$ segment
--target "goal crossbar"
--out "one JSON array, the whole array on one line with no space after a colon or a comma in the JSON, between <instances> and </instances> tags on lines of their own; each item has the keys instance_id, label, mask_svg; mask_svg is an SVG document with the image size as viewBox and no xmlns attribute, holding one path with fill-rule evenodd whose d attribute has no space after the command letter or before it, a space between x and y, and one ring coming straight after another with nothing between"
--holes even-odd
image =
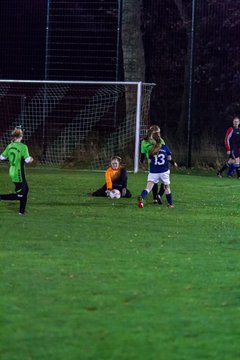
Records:
<instances>
[{"instance_id":1,"label":"goal crossbar","mask_svg":"<svg viewBox=\"0 0 240 360\"><path fill-rule=\"evenodd\" d=\"M65 81L57 80L23 80L5 79L0 79L0 83L26 83L31 84L29 83L36 84L66 84L64 85L70 84L68 85L86 84L95 85L93 84L100 85L132 85L145 84L144 82L138 81L140 82L128 82L100 81L69 81L63 80ZM146 83L147 85L151 86L155 86L157 84L153 83Z\"/></svg>"},{"instance_id":2,"label":"goal crossbar","mask_svg":"<svg viewBox=\"0 0 240 360\"><path fill-rule=\"evenodd\" d=\"M11 129L15 126L21 124L25 129L25 140L33 150L39 163L46 164L62 165L72 163L79 167L102 169L107 165L112 155L118 154L126 160L129 169L133 166L134 173L138 172L140 139L149 124L149 113L151 92L155 84L132 81L128 82L98 81L71 81L49 80L28 80L0 79L0 111L2 119L0 126L1 136L0 140L2 148L8 142Z\"/></svg>"}]
</instances>

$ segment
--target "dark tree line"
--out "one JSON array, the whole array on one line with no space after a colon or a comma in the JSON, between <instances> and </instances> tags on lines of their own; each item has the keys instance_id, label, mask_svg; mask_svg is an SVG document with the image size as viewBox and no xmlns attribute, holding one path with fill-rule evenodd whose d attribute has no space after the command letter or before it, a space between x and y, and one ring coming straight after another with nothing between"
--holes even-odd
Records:
<instances>
[{"instance_id":1,"label":"dark tree line","mask_svg":"<svg viewBox=\"0 0 240 360\"><path fill-rule=\"evenodd\" d=\"M240 111L240 68L239 53L240 41L238 36L240 28L240 4L233 0L208 0L204 1L196 0L196 19L194 31L194 60L193 83L192 126L193 149L201 152L202 147L221 147L225 130L229 126L232 115ZM171 142L176 140L182 144L186 143L187 131L187 115L189 95L189 80L190 70L189 66L192 30L192 12L193 0L144 0L140 1L135 0L134 11L136 17L136 11L141 11L141 23L139 32L143 40L145 68L145 81L157 83L152 96L151 121L160 124L165 134ZM136 49L132 52L132 56L137 55ZM134 73L139 78L142 74ZM127 52L130 54L130 47ZM125 71L125 81L127 73Z\"/></svg>"},{"instance_id":2,"label":"dark tree line","mask_svg":"<svg viewBox=\"0 0 240 360\"><path fill-rule=\"evenodd\" d=\"M188 135L189 90L193 3L196 3L196 18L194 30L194 54L192 116L192 145L194 151L203 152L203 148L211 147L223 149L223 137L233 115L240 112L240 64L239 60L240 6L239 1L232 0L97 0L93 2L86 0L78 1L52 0L50 11L49 49L46 57L46 26L47 0L35 2L28 0L3 0L0 5L1 31L1 55L0 68L1 78L30 79L43 79L47 62L49 79L85 80L110 80L143 81L156 83L152 96L150 121L161 125L164 136L175 145L176 141L183 148ZM118 42L118 23L121 18L121 43Z\"/></svg>"}]
</instances>

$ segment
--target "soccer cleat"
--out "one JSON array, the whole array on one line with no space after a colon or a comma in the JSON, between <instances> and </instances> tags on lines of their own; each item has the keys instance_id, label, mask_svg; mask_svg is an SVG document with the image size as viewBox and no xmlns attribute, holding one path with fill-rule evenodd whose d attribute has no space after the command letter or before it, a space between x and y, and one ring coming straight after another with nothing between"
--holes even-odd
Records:
<instances>
[{"instance_id":1,"label":"soccer cleat","mask_svg":"<svg viewBox=\"0 0 240 360\"><path fill-rule=\"evenodd\" d=\"M153 200L153 204L157 204L162 205L162 200L160 195L159 194L157 195L156 196Z\"/></svg>"},{"instance_id":2,"label":"soccer cleat","mask_svg":"<svg viewBox=\"0 0 240 360\"><path fill-rule=\"evenodd\" d=\"M94 193L90 192L86 194L88 195L86 196L92 197L94 195L92 194Z\"/></svg>"},{"instance_id":3,"label":"soccer cleat","mask_svg":"<svg viewBox=\"0 0 240 360\"><path fill-rule=\"evenodd\" d=\"M21 216L25 216L25 213L23 213L19 212L20 217Z\"/></svg>"},{"instance_id":4,"label":"soccer cleat","mask_svg":"<svg viewBox=\"0 0 240 360\"><path fill-rule=\"evenodd\" d=\"M144 207L143 200L141 197L139 197L138 202L138 206L139 208L143 208Z\"/></svg>"},{"instance_id":5,"label":"soccer cleat","mask_svg":"<svg viewBox=\"0 0 240 360\"><path fill-rule=\"evenodd\" d=\"M221 172L218 171L217 174L218 177L221 178L222 178L222 176Z\"/></svg>"},{"instance_id":6,"label":"soccer cleat","mask_svg":"<svg viewBox=\"0 0 240 360\"><path fill-rule=\"evenodd\" d=\"M174 205L172 204L168 204L168 208L174 208Z\"/></svg>"}]
</instances>

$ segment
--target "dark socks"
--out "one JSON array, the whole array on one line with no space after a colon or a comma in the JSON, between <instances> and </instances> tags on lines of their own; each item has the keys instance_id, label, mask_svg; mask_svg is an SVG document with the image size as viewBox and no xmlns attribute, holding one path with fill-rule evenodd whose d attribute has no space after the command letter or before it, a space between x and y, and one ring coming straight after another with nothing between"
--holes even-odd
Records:
<instances>
[{"instance_id":1,"label":"dark socks","mask_svg":"<svg viewBox=\"0 0 240 360\"><path fill-rule=\"evenodd\" d=\"M158 185L156 184L155 183L152 189L153 199L157 199L156 198L158 194Z\"/></svg>"},{"instance_id":2,"label":"dark socks","mask_svg":"<svg viewBox=\"0 0 240 360\"><path fill-rule=\"evenodd\" d=\"M169 205L172 205L172 194L170 193L171 194L166 194L167 201Z\"/></svg>"},{"instance_id":3,"label":"dark socks","mask_svg":"<svg viewBox=\"0 0 240 360\"><path fill-rule=\"evenodd\" d=\"M162 183L158 194L160 195L161 198L162 196L163 195L165 191L164 186Z\"/></svg>"},{"instance_id":4,"label":"dark socks","mask_svg":"<svg viewBox=\"0 0 240 360\"><path fill-rule=\"evenodd\" d=\"M148 191L147 190L143 190L140 196L142 199L146 198L147 194L148 196Z\"/></svg>"},{"instance_id":5,"label":"dark socks","mask_svg":"<svg viewBox=\"0 0 240 360\"><path fill-rule=\"evenodd\" d=\"M218 171L218 173L222 173L223 172L228 168L229 168L230 165L227 163L225 163L222 168Z\"/></svg>"}]
</instances>

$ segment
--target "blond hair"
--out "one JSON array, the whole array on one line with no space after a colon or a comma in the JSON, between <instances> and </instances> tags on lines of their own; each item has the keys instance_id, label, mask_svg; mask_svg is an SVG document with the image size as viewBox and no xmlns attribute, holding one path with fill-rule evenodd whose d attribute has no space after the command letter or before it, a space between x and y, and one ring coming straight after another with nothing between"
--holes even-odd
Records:
<instances>
[{"instance_id":1,"label":"blond hair","mask_svg":"<svg viewBox=\"0 0 240 360\"><path fill-rule=\"evenodd\" d=\"M152 139L152 135L156 133L160 133L160 127L157 125L152 125L147 131L147 133L145 137L143 138L146 140L150 140Z\"/></svg>"},{"instance_id":2,"label":"blond hair","mask_svg":"<svg viewBox=\"0 0 240 360\"><path fill-rule=\"evenodd\" d=\"M22 137L23 137L23 133L22 129L21 129L17 127L11 132L12 141L13 140L18 139Z\"/></svg>"},{"instance_id":3,"label":"blond hair","mask_svg":"<svg viewBox=\"0 0 240 360\"><path fill-rule=\"evenodd\" d=\"M153 133L160 132L160 127L157 125L153 125L148 129Z\"/></svg>"}]
</instances>

